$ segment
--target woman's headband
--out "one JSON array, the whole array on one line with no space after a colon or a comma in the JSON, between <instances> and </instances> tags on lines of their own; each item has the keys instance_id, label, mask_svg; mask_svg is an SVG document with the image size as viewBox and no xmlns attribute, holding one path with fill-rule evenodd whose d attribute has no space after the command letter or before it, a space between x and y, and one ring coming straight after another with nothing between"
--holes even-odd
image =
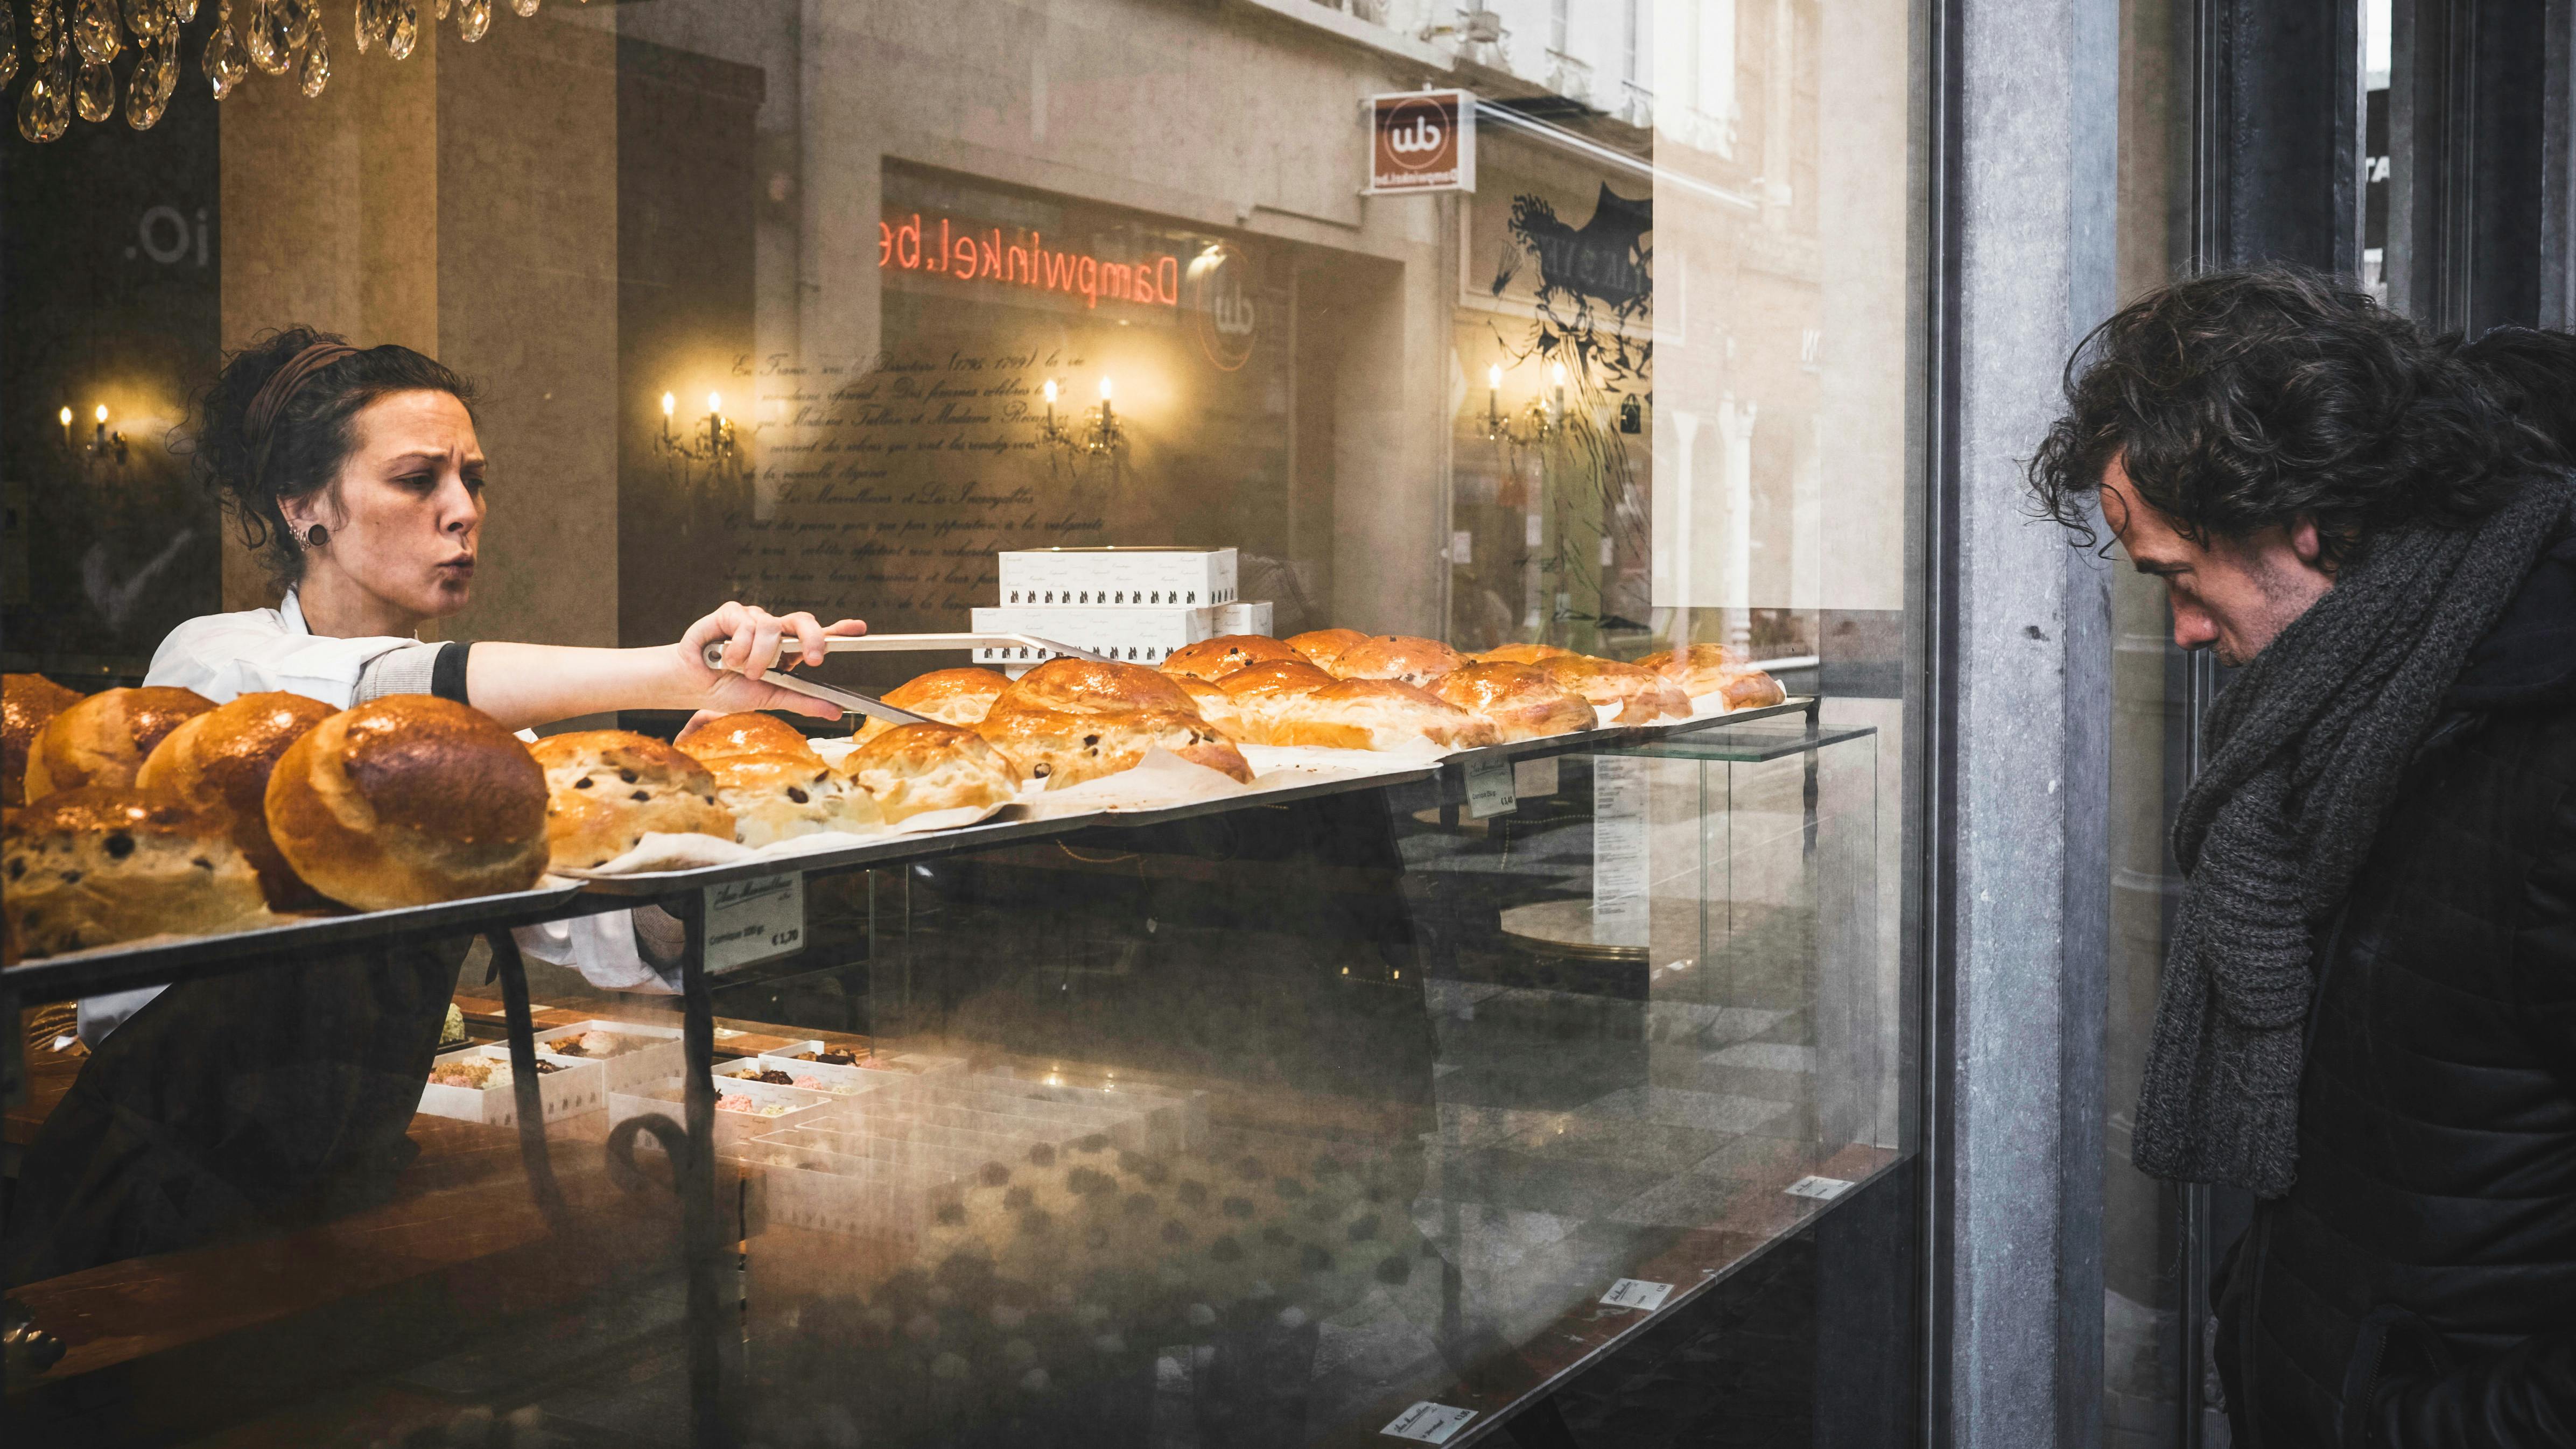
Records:
<instances>
[{"instance_id":1,"label":"woman's headband","mask_svg":"<svg viewBox=\"0 0 2576 1449\"><path fill-rule=\"evenodd\" d=\"M265 479L272 446L275 421L297 389L314 373L361 350L339 341L317 341L302 349L271 375L252 399L244 414L244 437L257 447L257 463L252 476L255 481Z\"/></svg>"}]
</instances>

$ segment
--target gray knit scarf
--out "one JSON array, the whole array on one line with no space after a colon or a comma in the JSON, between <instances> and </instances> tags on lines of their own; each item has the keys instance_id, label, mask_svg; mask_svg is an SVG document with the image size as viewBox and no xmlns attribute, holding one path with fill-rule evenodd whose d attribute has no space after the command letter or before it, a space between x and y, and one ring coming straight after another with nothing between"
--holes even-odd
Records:
<instances>
[{"instance_id":1,"label":"gray knit scarf","mask_svg":"<svg viewBox=\"0 0 2576 1449\"><path fill-rule=\"evenodd\" d=\"M2240 1185L2265 1198L2283 1195L2295 1180L2299 1086L2320 941L2363 861L2406 768L2475 644L2491 629L2571 507L2571 479L2555 472L2532 480L2504 507L2470 530L2400 529L2377 534L2339 573L2335 585L2248 664L2213 703L2206 722L2208 757L2181 801L2171 845L2188 881L2173 931L2135 1119L2133 1163L2151 1176Z\"/></svg>"}]
</instances>

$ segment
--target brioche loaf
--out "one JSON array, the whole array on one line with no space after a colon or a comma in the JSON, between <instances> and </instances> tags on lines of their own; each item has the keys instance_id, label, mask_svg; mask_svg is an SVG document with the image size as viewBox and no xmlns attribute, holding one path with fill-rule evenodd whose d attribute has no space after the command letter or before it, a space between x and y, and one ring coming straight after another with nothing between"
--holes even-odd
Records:
<instances>
[{"instance_id":1,"label":"brioche loaf","mask_svg":"<svg viewBox=\"0 0 2576 1449\"><path fill-rule=\"evenodd\" d=\"M1253 776L1235 745L1201 716L1188 710L1144 709L1086 713L1024 706L998 707L977 730L1026 777L1045 780L1048 790L1063 788L1135 767L1154 746L1248 784Z\"/></svg>"},{"instance_id":2,"label":"brioche loaf","mask_svg":"<svg viewBox=\"0 0 2576 1449\"><path fill-rule=\"evenodd\" d=\"M163 687L110 689L63 708L38 731L28 751L23 791L29 801L58 790L97 786L130 786L153 749L183 722L216 706L191 690Z\"/></svg>"},{"instance_id":3,"label":"brioche loaf","mask_svg":"<svg viewBox=\"0 0 2576 1449\"><path fill-rule=\"evenodd\" d=\"M157 745L136 776L139 788L172 792L198 811L226 818L231 840L256 871L271 910L315 910L325 900L293 871L270 836L265 809L266 788L275 766L295 741L335 712L327 704L289 691L249 693L185 721Z\"/></svg>"},{"instance_id":4,"label":"brioche loaf","mask_svg":"<svg viewBox=\"0 0 2576 1449\"><path fill-rule=\"evenodd\" d=\"M1175 679L1181 686L1199 716L1229 738L1243 742L1251 742L1254 737L1246 732L1244 722L1230 697L1216 684L1197 676L1175 675Z\"/></svg>"},{"instance_id":5,"label":"brioche loaf","mask_svg":"<svg viewBox=\"0 0 2576 1449\"><path fill-rule=\"evenodd\" d=\"M18 954L33 958L168 933L199 935L249 928L268 921L258 876L230 838L224 817L195 809L173 794L127 787L89 787L56 792L11 814L0 832L0 898L9 938Z\"/></svg>"},{"instance_id":6,"label":"brioche loaf","mask_svg":"<svg viewBox=\"0 0 2576 1449\"><path fill-rule=\"evenodd\" d=\"M1431 745L1446 749L1483 746L1497 743L1495 727L1416 687L1392 680L1341 680L1293 696L1283 703L1272 727L1273 743L1352 749L1389 750Z\"/></svg>"},{"instance_id":7,"label":"brioche loaf","mask_svg":"<svg viewBox=\"0 0 2576 1449\"><path fill-rule=\"evenodd\" d=\"M1231 673L1217 688L1224 696L1239 739L1258 744L1280 744L1279 729L1284 710L1296 699L1335 683L1331 675L1301 659L1260 664Z\"/></svg>"},{"instance_id":8,"label":"brioche loaf","mask_svg":"<svg viewBox=\"0 0 2576 1449\"><path fill-rule=\"evenodd\" d=\"M1364 641L1368 636L1357 630L1337 627L1310 631L1291 636L1283 642L1311 663L1329 672L1340 655L1352 646Z\"/></svg>"},{"instance_id":9,"label":"brioche loaf","mask_svg":"<svg viewBox=\"0 0 2576 1449\"><path fill-rule=\"evenodd\" d=\"M1176 680L1153 669L1124 663L1066 657L1051 659L1031 668L997 697L987 716L1014 709L1033 708L1088 714L1150 709L1195 713L1189 697Z\"/></svg>"},{"instance_id":10,"label":"brioche loaf","mask_svg":"<svg viewBox=\"0 0 2576 1449\"><path fill-rule=\"evenodd\" d=\"M1653 654L1636 661L1639 667L1650 669L1672 680L1693 700L1718 695L1727 710L1778 704L1786 696L1776 680L1750 663L1739 651L1718 643L1699 643Z\"/></svg>"},{"instance_id":11,"label":"brioche loaf","mask_svg":"<svg viewBox=\"0 0 2576 1449\"><path fill-rule=\"evenodd\" d=\"M1598 723L1593 707L1535 666L1504 663L1475 663L1442 676L1428 687L1431 693L1446 702L1493 724L1502 743L1592 729Z\"/></svg>"},{"instance_id":12,"label":"brioche loaf","mask_svg":"<svg viewBox=\"0 0 2576 1449\"><path fill-rule=\"evenodd\" d=\"M1638 666L1587 656L1567 654L1540 660L1534 665L1563 688L1583 698L1598 710L1615 712L1615 723L1640 725L1665 716L1680 718L1690 715L1689 699L1677 685L1664 676Z\"/></svg>"},{"instance_id":13,"label":"brioche loaf","mask_svg":"<svg viewBox=\"0 0 2576 1449\"><path fill-rule=\"evenodd\" d=\"M881 696L886 703L934 721L970 727L983 719L994 701L1012 682L997 671L971 667L937 670L914 678ZM894 727L885 721L871 718L861 727L857 738L864 743Z\"/></svg>"},{"instance_id":14,"label":"brioche loaf","mask_svg":"<svg viewBox=\"0 0 2576 1449\"><path fill-rule=\"evenodd\" d=\"M621 729L567 732L539 740L530 751L544 772L547 790L546 831L551 866L587 869L613 859L637 845L646 833L703 834L733 840L736 826L729 811L718 801L714 776L706 765L668 743Z\"/></svg>"},{"instance_id":15,"label":"brioche loaf","mask_svg":"<svg viewBox=\"0 0 2576 1449\"><path fill-rule=\"evenodd\" d=\"M801 731L776 716L757 712L738 712L706 720L682 731L675 742L678 749L705 763L734 755L802 755L821 761Z\"/></svg>"},{"instance_id":16,"label":"brioche loaf","mask_svg":"<svg viewBox=\"0 0 2576 1449\"><path fill-rule=\"evenodd\" d=\"M857 833L878 824L881 816L864 791L808 753L804 754L743 754L726 756L709 762L720 802L733 818L735 840L757 848L783 839L826 831Z\"/></svg>"},{"instance_id":17,"label":"brioche loaf","mask_svg":"<svg viewBox=\"0 0 2576 1449\"><path fill-rule=\"evenodd\" d=\"M1427 686L1429 682L1460 667L1464 662L1457 653L1438 641L1417 636L1369 636L1340 653L1327 671L1342 679L1392 679L1418 686Z\"/></svg>"},{"instance_id":18,"label":"brioche loaf","mask_svg":"<svg viewBox=\"0 0 2576 1449\"><path fill-rule=\"evenodd\" d=\"M81 700L82 695L38 674L11 673L0 677L0 804L13 807L25 802L24 781L30 747L36 735L53 717Z\"/></svg>"},{"instance_id":19,"label":"brioche loaf","mask_svg":"<svg viewBox=\"0 0 2576 1449\"><path fill-rule=\"evenodd\" d=\"M1015 767L973 730L944 724L928 723L893 727L858 749L843 764L844 771L862 788L888 823L936 810L986 807L1006 803L1016 796L1019 780Z\"/></svg>"},{"instance_id":20,"label":"brioche loaf","mask_svg":"<svg viewBox=\"0 0 2576 1449\"><path fill-rule=\"evenodd\" d=\"M1164 673L1215 681L1250 665L1287 660L1302 660L1304 656L1281 641L1261 635L1239 634L1220 636L1190 644L1172 652L1160 666Z\"/></svg>"},{"instance_id":21,"label":"brioche loaf","mask_svg":"<svg viewBox=\"0 0 2576 1449\"><path fill-rule=\"evenodd\" d=\"M1508 643L1467 657L1476 662L1536 664L1552 658L1577 657L1573 651L1550 645L1531 643Z\"/></svg>"},{"instance_id":22,"label":"brioche loaf","mask_svg":"<svg viewBox=\"0 0 2576 1449\"><path fill-rule=\"evenodd\" d=\"M270 776L264 800L270 834L292 870L323 895L362 910L390 909L527 889L543 874L547 859L545 775L524 744L490 717L461 703L425 694L378 697L323 720L291 744Z\"/></svg>"}]
</instances>

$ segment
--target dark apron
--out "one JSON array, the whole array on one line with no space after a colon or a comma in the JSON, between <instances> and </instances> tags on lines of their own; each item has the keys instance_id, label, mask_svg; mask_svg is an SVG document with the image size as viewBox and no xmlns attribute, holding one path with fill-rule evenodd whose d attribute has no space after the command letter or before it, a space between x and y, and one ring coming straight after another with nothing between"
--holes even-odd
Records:
<instances>
[{"instance_id":1,"label":"dark apron","mask_svg":"<svg viewBox=\"0 0 2576 1449\"><path fill-rule=\"evenodd\" d=\"M408 1136L469 937L179 982L148 1003L102 1042L26 1153L8 1224L8 1282L26 1284L115 1261L269 1233L329 1220L384 1202L419 1149Z\"/></svg>"}]
</instances>

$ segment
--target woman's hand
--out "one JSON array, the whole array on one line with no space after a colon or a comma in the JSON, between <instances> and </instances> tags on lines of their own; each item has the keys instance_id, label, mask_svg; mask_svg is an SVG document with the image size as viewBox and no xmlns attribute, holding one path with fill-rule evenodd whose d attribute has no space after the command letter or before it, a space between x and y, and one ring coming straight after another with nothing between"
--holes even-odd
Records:
<instances>
[{"instance_id":1,"label":"woman's hand","mask_svg":"<svg viewBox=\"0 0 2576 1449\"><path fill-rule=\"evenodd\" d=\"M794 669L799 663L818 665L827 657L827 638L859 636L867 631L863 620L843 620L824 626L809 612L775 615L751 605L730 601L697 621L676 645L678 671L702 709L720 713L757 710L780 710L826 719L837 718L841 711L831 703L775 686L758 677L771 668ZM705 646L724 640L720 669L705 664ZM781 642L790 646L782 659Z\"/></svg>"}]
</instances>

